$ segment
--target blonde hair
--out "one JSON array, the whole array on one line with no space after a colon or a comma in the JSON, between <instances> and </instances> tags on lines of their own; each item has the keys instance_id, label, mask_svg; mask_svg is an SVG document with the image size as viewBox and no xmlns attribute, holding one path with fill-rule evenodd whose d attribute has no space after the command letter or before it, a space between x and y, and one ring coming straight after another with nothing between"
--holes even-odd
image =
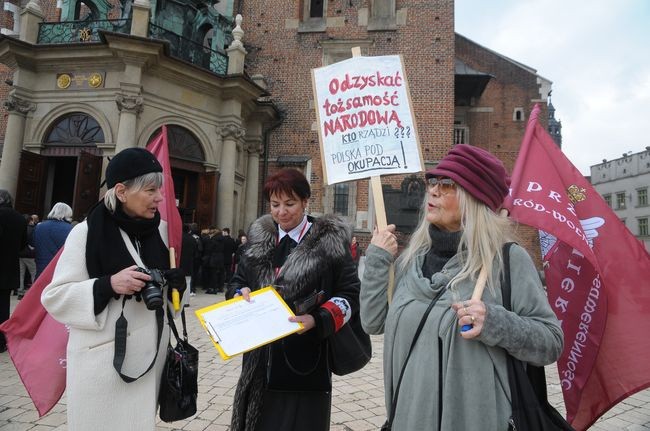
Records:
<instances>
[{"instance_id":1,"label":"blonde hair","mask_svg":"<svg viewBox=\"0 0 650 431\"><path fill-rule=\"evenodd\" d=\"M163 181L163 174L160 172L151 172L132 179L122 182L127 189L133 192L137 192L150 185L154 185L158 188L162 187ZM114 213L117 207L117 198L115 194L115 186L106 192L103 198L106 208L112 213Z\"/></svg>"},{"instance_id":2,"label":"blonde hair","mask_svg":"<svg viewBox=\"0 0 650 431\"><path fill-rule=\"evenodd\" d=\"M460 282L464 280L476 280L481 269L485 266L487 273L488 287L494 293L494 285L500 279L503 267L502 247L504 243L515 240L514 231L510 220L497 214L484 204L476 199L462 188L457 186L457 196L461 218L461 237L458 249L458 254L461 265L460 271L450 282L449 287L453 288ZM396 264L400 271L406 270L410 265L415 263L417 257L426 254L431 247L431 239L428 231L430 223L426 220L428 198L425 194L419 223L410 240L408 245L398 259ZM496 258L498 271L493 274L493 264Z\"/></svg>"}]
</instances>

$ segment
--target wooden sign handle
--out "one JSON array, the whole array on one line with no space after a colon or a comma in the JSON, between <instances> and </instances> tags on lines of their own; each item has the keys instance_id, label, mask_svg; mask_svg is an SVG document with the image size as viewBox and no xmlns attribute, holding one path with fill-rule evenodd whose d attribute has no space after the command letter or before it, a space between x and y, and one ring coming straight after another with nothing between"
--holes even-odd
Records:
<instances>
[{"instance_id":1,"label":"wooden sign handle","mask_svg":"<svg viewBox=\"0 0 650 431\"><path fill-rule=\"evenodd\" d=\"M370 181L371 189L373 200L376 220L378 229L382 230L387 228L387 220L380 176L371 176ZM394 265L391 264L389 271L389 277L387 291L387 295L388 303L391 304L394 288ZM351 48L353 58L354 57L361 57L361 50L359 46Z\"/></svg>"}]
</instances>

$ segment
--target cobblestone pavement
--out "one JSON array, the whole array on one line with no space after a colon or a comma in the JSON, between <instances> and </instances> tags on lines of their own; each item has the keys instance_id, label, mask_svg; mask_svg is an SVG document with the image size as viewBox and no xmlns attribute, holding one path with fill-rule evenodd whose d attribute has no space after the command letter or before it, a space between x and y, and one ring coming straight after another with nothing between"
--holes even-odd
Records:
<instances>
[{"instance_id":1,"label":"cobblestone pavement","mask_svg":"<svg viewBox=\"0 0 650 431\"><path fill-rule=\"evenodd\" d=\"M159 422L157 430L215 431L228 430L231 416L231 405L240 368L240 357L227 362L222 361L195 317L193 310L224 299L222 295L209 295L201 293L191 299L188 316L188 330L191 343L200 350L199 398L197 414L189 420L175 422L171 424ZM373 336L373 359L364 369L345 378L334 376L331 431L355 431L378 430L385 419L382 368L381 361L383 349L382 336ZM65 395L52 411L40 419L17 374L7 353L1 353L0 358L0 430L15 431L29 430L34 431L56 430L61 431L66 429L66 404ZM611 410L589 430L607 431L618 430L634 431L650 430L650 390L646 390L626 399ZM560 389L555 366L547 367L547 379L549 383L549 397L553 405L558 406L563 413Z\"/></svg>"}]
</instances>

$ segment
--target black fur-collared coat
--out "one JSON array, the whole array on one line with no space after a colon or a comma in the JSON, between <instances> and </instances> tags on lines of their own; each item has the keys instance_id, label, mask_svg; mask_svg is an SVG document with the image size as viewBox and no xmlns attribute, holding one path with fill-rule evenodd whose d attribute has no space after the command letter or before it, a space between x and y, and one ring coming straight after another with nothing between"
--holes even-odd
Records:
<instances>
[{"instance_id":1,"label":"black fur-collared coat","mask_svg":"<svg viewBox=\"0 0 650 431\"><path fill-rule=\"evenodd\" d=\"M333 297L346 298L352 310L352 319L358 319L359 309L359 281L356 267L350 254L351 229L343 220L335 216L326 216L316 219L308 218L312 225L301 241L288 257L276 279L272 261L278 234L277 226L269 214L255 221L249 230L248 241L236 272L232 279L226 296L230 299L238 288L248 287L253 291L269 285L275 285L279 293L291 308L296 311L295 305L314 293L323 292L325 301ZM263 408L262 397L265 391L294 392L331 392L331 374L328 367L326 338L335 332L335 324L329 312L317 306L308 312L315 318L315 328L304 333L292 335L244 355L242 369L235 396L231 427L233 431L253 431ZM322 407L329 409L329 405Z\"/></svg>"}]
</instances>

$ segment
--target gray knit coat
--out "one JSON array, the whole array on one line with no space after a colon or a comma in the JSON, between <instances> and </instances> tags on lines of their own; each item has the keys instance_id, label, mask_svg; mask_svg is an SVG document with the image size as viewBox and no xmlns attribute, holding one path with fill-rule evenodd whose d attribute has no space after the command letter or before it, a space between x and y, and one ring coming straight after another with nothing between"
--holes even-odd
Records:
<instances>
[{"instance_id":1,"label":"gray knit coat","mask_svg":"<svg viewBox=\"0 0 650 431\"><path fill-rule=\"evenodd\" d=\"M483 329L479 337L467 341L460 336L457 318L451 306L451 302L470 298L475 282L460 282L455 298L446 285L460 269L458 254L450 259L440 272L433 274L431 279L424 278L421 270L423 257L419 257L405 272L396 274L396 287L392 303L388 306L386 293L389 267L394 258L386 251L371 244L366 253L366 265L361 287L361 318L364 329L371 334L384 333L384 373L386 404L389 415L394 390L416 329L432 298L441 289L445 289L430 314L408 362L400 390L393 429L403 431L430 430L480 430L507 431L511 409L506 360L506 351L520 360L538 365L549 365L559 357L563 346L563 335L560 325L549 304L532 261L524 249L516 245L511 246L510 261L512 296L512 313L503 307L500 286L493 289L486 288L483 297L487 311Z\"/></svg>"}]
</instances>

